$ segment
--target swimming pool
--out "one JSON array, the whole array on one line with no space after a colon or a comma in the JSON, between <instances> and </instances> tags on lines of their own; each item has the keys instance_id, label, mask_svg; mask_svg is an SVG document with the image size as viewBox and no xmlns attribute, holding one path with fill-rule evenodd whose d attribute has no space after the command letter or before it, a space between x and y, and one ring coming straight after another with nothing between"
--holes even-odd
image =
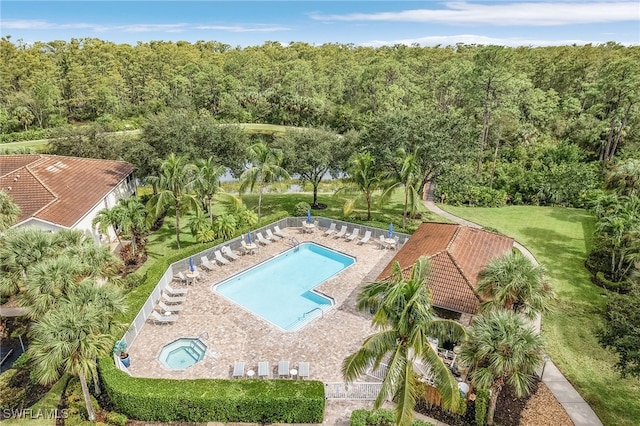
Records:
<instances>
[{"instance_id":1,"label":"swimming pool","mask_svg":"<svg viewBox=\"0 0 640 426\"><path fill-rule=\"evenodd\" d=\"M303 243L275 257L214 286L215 291L258 316L286 331L292 331L300 329L313 319L319 316L333 304L332 300L312 289L356 262L355 258L313 243Z\"/></svg>"}]
</instances>

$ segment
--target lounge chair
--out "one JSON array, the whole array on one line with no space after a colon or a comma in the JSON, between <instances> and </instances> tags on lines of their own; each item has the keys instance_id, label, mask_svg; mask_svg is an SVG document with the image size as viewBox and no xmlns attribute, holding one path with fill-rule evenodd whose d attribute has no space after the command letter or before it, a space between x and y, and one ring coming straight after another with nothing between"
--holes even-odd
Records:
<instances>
[{"instance_id":1,"label":"lounge chair","mask_svg":"<svg viewBox=\"0 0 640 426\"><path fill-rule=\"evenodd\" d=\"M218 261L220 264L225 265L226 265L230 263L230 261L222 256L222 255L219 249L214 252L215 260Z\"/></svg>"},{"instance_id":2,"label":"lounge chair","mask_svg":"<svg viewBox=\"0 0 640 426\"><path fill-rule=\"evenodd\" d=\"M325 232L324 235L327 236L331 235L331 234L335 233L336 229L336 223L334 222L332 222L329 227Z\"/></svg>"},{"instance_id":3,"label":"lounge chair","mask_svg":"<svg viewBox=\"0 0 640 426\"><path fill-rule=\"evenodd\" d=\"M338 233L335 234L334 238L341 238L345 236L347 232L347 226L345 225L343 225Z\"/></svg>"},{"instance_id":4,"label":"lounge chair","mask_svg":"<svg viewBox=\"0 0 640 426\"><path fill-rule=\"evenodd\" d=\"M216 269L216 265L209 260L207 256L202 256L201 259L201 265L205 268L210 271L212 271Z\"/></svg>"},{"instance_id":5,"label":"lounge chair","mask_svg":"<svg viewBox=\"0 0 640 426\"><path fill-rule=\"evenodd\" d=\"M302 379L310 377L309 376L309 362L300 362L299 361L297 371L298 369L298 377Z\"/></svg>"},{"instance_id":6,"label":"lounge chair","mask_svg":"<svg viewBox=\"0 0 640 426\"><path fill-rule=\"evenodd\" d=\"M278 376L281 377L289 377L290 375L289 365L289 361L280 361L278 365Z\"/></svg>"},{"instance_id":7,"label":"lounge chair","mask_svg":"<svg viewBox=\"0 0 640 426\"><path fill-rule=\"evenodd\" d=\"M234 378L244 377L245 373L244 371L245 367L245 362L235 362L234 364L232 376Z\"/></svg>"},{"instance_id":8,"label":"lounge chair","mask_svg":"<svg viewBox=\"0 0 640 426\"><path fill-rule=\"evenodd\" d=\"M170 305L172 306L166 305L161 299L158 303L158 307L159 307L165 312L178 312L183 310L184 309L184 305Z\"/></svg>"},{"instance_id":9,"label":"lounge chair","mask_svg":"<svg viewBox=\"0 0 640 426\"><path fill-rule=\"evenodd\" d=\"M221 250L222 252L225 256L233 261L234 261L240 258L239 257L229 246L223 246Z\"/></svg>"},{"instance_id":10,"label":"lounge chair","mask_svg":"<svg viewBox=\"0 0 640 426\"><path fill-rule=\"evenodd\" d=\"M272 233L271 229L267 229L266 232L266 238L270 240L275 242L280 240L281 238L282 237L277 236Z\"/></svg>"},{"instance_id":11,"label":"lounge chair","mask_svg":"<svg viewBox=\"0 0 640 426\"><path fill-rule=\"evenodd\" d=\"M355 228L352 233L348 236L346 238L347 241L352 241L359 237L360 228Z\"/></svg>"},{"instance_id":12,"label":"lounge chair","mask_svg":"<svg viewBox=\"0 0 640 426\"><path fill-rule=\"evenodd\" d=\"M274 228L274 234L283 238L288 238L288 235L279 228L280 227L276 225Z\"/></svg>"},{"instance_id":13,"label":"lounge chair","mask_svg":"<svg viewBox=\"0 0 640 426\"><path fill-rule=\"evenodd\" d=\"M178 296L187 294L188 290L189 289L176 289L172 288L169 284L167 284L164 289L167 293L173 296ZM186 281L186 276L185 279Z\"/></svg>"},{"instance_id":14,"label":"lounge chair","mask_svg":"<svg viewBox=\"0 0 640 426\"><path fill-rule=\"evenodd\" d=\"M357 244L363 244L368 243L370 239L372 234L371 231L366 231L363 238L360 239Z\"/></svg>"},{"instance_id":15,"label":"lounge chair","mask_svg":"<svg viewBox=\"0 0 640 426\"><path fill-rule=\"evenodd\" d=\"M188 280L186 276L180 271L177 275L176 278L182 283L187 283Z\"/></svg>"},{"instance_id":16,"label":"lounge chair","mask_svg":"<svg viewBox=\"0 0 640 426\"><path fill-rule=\"evenodd\" d=\"M386 243L384 235L380 235L379 238L378 242L378 246L382 249L384 249L388 248L388 244Z\"/></svg>"},{"instance_id":17,"label":"lounge chair","mask_svg":"<svg viewBox=\"0 0 640 426\"><path fill-rule=\"evenodd\" d=\"M162 297L164 298L167 303L173 304L177 304L182 303L186 301L186 297L173 297L167 294L168 293L163 293Z\"/></svg>"},{"instance_id":18,"label":"lounge chair","mask_svg":"<svg viewBox=\"0 0 640 426\"><path fill-rule=\"evenodd\" d=\"M179 316L175 315L162 315L156 311L152 311L149 320L155 323L162 324L173 323L177 321Z\"/></svg>"},{"instance_id":19,"label":"lounge chair","mask_svg":"<svg viewBox=\"0 0 640 426\"><path fill-rule=\"evenodd\" d=\"M271 241L268 240L264 238L261 232L257 232L256 234L257 240L260 244L265 245L265 246L271 244Z\"/></svg>"},{"instance_id":20,"label":"lounge chair","mask_svg":"<svg viewBox=\"0 0 640 426\"><path fill-rule=\"evenodd\" d=\"M267 362L259 362L258 365L258 377L262 378L263 377L269 377L269 363Z\"/></svg>"}]
</instances>

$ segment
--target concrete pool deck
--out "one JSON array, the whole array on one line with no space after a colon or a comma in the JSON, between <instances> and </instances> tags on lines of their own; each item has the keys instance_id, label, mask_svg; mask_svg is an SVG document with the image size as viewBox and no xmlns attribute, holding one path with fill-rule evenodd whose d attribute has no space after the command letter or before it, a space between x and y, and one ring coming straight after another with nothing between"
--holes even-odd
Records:
<instances>
[{"instance_id":1,"label":"concrete pool deck","mask_svg":"<svg viewBox=\"0 0 640 426\"><path fill-rule=\"evenodd\" d=\"M342 382L341 370L342 360L360 347L363 340L374 332L370 326L370 315L357 312L354 307L357 291L364 282L374 280L395 254L395 250L381 250L373 243L361 245L341 239L323 236L321 232L303 235L298 228L288 228L283 230L301 242L312 241L356 257L357 263L315 288L335 299L335 307L302 329L294 332L285 332L212 291L212 285L288 249L288 241L284 239L259 249L255 255L245 255L236 261L210 272L200 271L199 281L193 285L186 286L173 282L172 287L189 288L183 310L178 314L179 320L172 324L155 324L147 322L129 349L131 361L130 372L135 377L183 379L212 378L230 378L234 361L245 361L246 370L252 369L257 372L257 364L261 361L269 361L272 375L279 361L289 361L291 368L295 368L300 361L310 362L310 379L328 382ZM194 337L202 334L208 349L204 360L184 370L171 370L164 368L157 358L163 346L181 337Z\"/></svg>"}]
</instances>

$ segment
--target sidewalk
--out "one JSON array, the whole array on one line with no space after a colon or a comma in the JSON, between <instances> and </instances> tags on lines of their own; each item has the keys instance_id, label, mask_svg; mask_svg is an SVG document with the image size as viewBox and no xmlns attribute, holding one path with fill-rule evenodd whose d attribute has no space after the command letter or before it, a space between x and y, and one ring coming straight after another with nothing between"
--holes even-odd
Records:
<instances>
[{"instance_id":1,"label":"sidewalk","mask_svg":"<svg viewBox=\"0 0 640 426\"><path fill-rule=\"evenodd\" d=\"M549 389L563 407L571 419L575 426L602 426L603 424L592 409L551 361L547 361L543 369L542 381ZM459 224L475 228L483 228L479 225L453 215L441 209L432 201L424 201L425 206L432 212ZM514 246L526 257L536 264L538 263L534 256L523 246L519 242L514 242ZM540 320L538 319L536 328L540 331Z\"/></svg>"}]
</instances>

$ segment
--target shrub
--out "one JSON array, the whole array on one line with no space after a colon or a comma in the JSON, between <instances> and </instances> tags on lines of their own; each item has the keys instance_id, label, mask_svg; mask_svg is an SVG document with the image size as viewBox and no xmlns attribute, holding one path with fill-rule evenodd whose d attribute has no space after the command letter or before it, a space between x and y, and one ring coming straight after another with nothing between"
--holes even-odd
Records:
<instances>
[{"instance_id":1,"label":"shrub","mask_svg":"<svg viewBox=\"0 0 640 426\"><path fill-rule=\"evenodd\" d=\"M106 417L106 420L108 424L118 426L125 426L127 422L128 418L123 414L122 414L115 412L109 412Z\"/></svg>"},{"instance_id":2,"label":"shrub","mask_svg":"<svg viewBox=\"0 0 640 426\"><path fill-rule=\"evenodd\" d=\"M485 389L479 389L476 391L475 408L475 421L478 426L483 426L486 424L487 412L489 400L489 391Z\"/></svg>"},{"instance_id":3,"label":"shrub","mask_svg":"<svg viewBox=\"0 0 640 426\"><path fill-rule=\"evenodd\" d=\"M386 409L369 410L364 409L353 410L350 420L350 426L391 426L395 424L395 419L396 415L393 411ZM431 423L419 420L414 420L411 424L411 426L433 426L433 424Z\"/></svg>"},{"instance_id":4,"label":"shrub","mask_svg":"<svg viewBox=\"0 0 640 426\"><path fill-rule=\"evenodd\" d=\"M14 369L9 369L0 375L0 407L7 409L15 409L24 408L24 403L26 394L26 390L13 387L13 383L16 379L16 375L18 374L18 370ZM0 419L2 413L0 411Z\"/></svg>"},{"instance_id":5,"label":"shrub","mask_svg":"<svg viewBox=\"0 0 640 426\"><path fill-rule=\"evenodd\" d=\"M293 215L294 216L298 217L307 215L307 213L311 208L310 204L306 202L299 202L294 206Z\"/></svg>"},{"instance_id":6,"label":"shrub","mask_svg":"<svg viewBox=\"0 0 640 426\"><path fill-rule=\"evenodd\" d=\"M615 292L624 293L628 292L631 287L631 283L625 279L621 281L617 282L611 281L607 279L603 271L598 271L595 276L592 277L592 281L599 286Z\"/></svg>"}]
</instances>

